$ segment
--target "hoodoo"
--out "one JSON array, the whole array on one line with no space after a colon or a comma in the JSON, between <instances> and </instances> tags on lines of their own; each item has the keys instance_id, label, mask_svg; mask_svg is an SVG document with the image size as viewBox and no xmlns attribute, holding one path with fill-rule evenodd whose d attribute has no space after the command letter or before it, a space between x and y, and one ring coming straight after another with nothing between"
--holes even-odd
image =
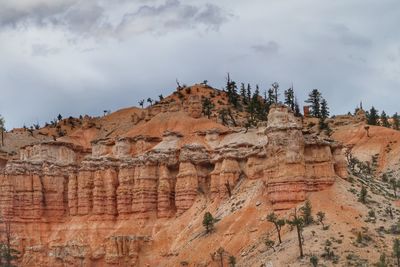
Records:
<instances>
[{"instance_id":1,"label":"hoodoo","mask_svg":"<svg viewBox=\"0 0 400 267\"><path fill-rule=\"evenodd\" d=\"M184 132L178 132L183 126L165 128L162 136L133 128L134 136L118 136L93 140L89 149L69 142L53 141L40 142L21 148L20 159L7 161L1 180L0 208L4 219L12 223L17 245L22 254L19 261L22 266L62 266L66 264L90 266L126 265L133 266L173 266L168 256L163 264L148 255L149 249L159 247L171 251L176 249L172 235L166 239L171 241L166 245L165 236L161 235L163 225L178 222L192 209L199 210L198 202L216 207L226 202L245 185L258 180L265 200L270 203L270 211L288 210L306 199L309 192L322 190L332 185L338 177L347 178L346 162L340 144L328 138L304 132L301 118L296 117L287 106L276 104L270 107L267 125L248 129L233 127L205 128L200 131L186 128ZM183 116L195 121L201 120L201 102L199 97L191 96L188 106L181 111L163 106L149 110L147 115L135 115L135 122L142 120L141 128L146 130L146 124L152 125L158 116Z\"/></svg>"}]
</instances>

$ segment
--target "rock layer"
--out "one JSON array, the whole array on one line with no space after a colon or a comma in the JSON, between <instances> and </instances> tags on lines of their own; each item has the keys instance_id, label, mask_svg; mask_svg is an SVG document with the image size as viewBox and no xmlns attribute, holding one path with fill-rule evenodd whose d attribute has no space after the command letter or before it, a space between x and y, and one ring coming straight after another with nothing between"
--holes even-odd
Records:
<instances>
[{"instance_id":1,"label":"rock layer","mask_svg":"<svg viewBox=\"0 0 400 267\"><path fill-rule=\"evenodd\" d=\"M179 216L189 209L200 195L216 201L222 201L229 197L242 179L262 180L266 188L266 196L276 210L287 209L306 198L308 192L320 190L332 184L337 176L346 178L345 160L340 145L330 140L302 133L302 122L285 106L277 105L272 107L269 114L267 127L229 133L216 131L197 135L197 142L183 143L181 133L165 132L163 139L147 136L138 136L133 138L105 139L92 142L92 154L79 147L59 142L48 142L24 148L21 154L21 159L8 162L0 178L1 184L0 206L3 217L9 221L22 224L39 223L59 224L72 222L77 218L85 218L89 222L119 222L128 220L137 226L144 220L164 219ZM115 265L124 264L138 266L143 238L137 238L135 233L111 237L99 236L94 229L88 239L103 238L102 242L91 245L68 236L60 243L24 253L20 264L28 266L26 257L42 253L51 255L51 264L78 264L78 262ZM193 117L199 117L199 98L192 98L193 104L189 110ZM31 242L36 245L43 243L39 236Z\"/></svg>"}]
</instances>

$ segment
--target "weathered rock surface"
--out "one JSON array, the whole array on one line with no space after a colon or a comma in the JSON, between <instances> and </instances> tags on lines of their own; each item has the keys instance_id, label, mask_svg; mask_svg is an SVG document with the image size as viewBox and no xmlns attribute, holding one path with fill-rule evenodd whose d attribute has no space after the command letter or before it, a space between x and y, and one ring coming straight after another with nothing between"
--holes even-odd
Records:
<instances>
[{"instance_id":1,"label":"weathered rock surface","mask_svg":"<svg viewBox=\"0 0 400 267\"><path fill-rule=\"evenodd\" d=\"M20 260L22 265L29 266L29 257L41 257L45 266L61 266L65 264L88 266L95 263L99 266L114 265L139 266L141 249L148 241L145 237L138 238L140 231L139 225L148 220L166 219L180 216L192 207L198 197L206 197L217 202L227 200L242 179L263 181L266 197L276 210L285 210L306 199L307 192L321 190L333 184L337 176L345 179L347 174L345 161L340 144L311 135L305 136L302 132L302 122L284 106L278 105L271 108L267 127L255 129L226 132L215 130L196 134L191 143L183 142L183 135L168 130L162 138L147 136L125 137L114 139L104 139L93 141L91 155L84 148L61 142L47 142L23 148L20 159L8 162L0 179L0 208L5 219L23 225L37 224L49 228L45 236L33 236L29 246L44 246L37 250L24 248L25 253ZM64 236L60 242L50 245L48 238L59 225L67 225L81 218L96 225L111 223L117 225L123 221L132 222L134 231L122 227L120 234L117 227L108 233L88 227L86 240L76 241L74 236ZM187 110L195 119L201 115L201 100L193 96ZM19 231L19 235L24 239L25 231ZM92 243L87 240L101 240Z\"/></svg>"}]
</instances>

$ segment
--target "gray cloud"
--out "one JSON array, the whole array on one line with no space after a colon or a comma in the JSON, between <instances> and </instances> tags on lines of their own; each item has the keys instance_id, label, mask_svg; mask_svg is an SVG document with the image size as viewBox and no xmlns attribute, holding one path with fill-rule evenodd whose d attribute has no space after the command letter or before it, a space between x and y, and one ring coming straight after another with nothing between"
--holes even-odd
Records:
<instances>
[{"instance_id":1,"label":"gray cloud","mask_svg":"<svg viewBox=\"0 0 400 267\"><path fill-rule=\"evenodd\" d=\"M58 48L53 48L43 44L33 44L32 47L32 55L34 56L38 56L45 57L51 55L56 54L60 52L60 49Z\"/></svg>"},{"instance_id":2,"label":"gray cloud","mask_svg":"<svg viewBox=\"0 0 400 267\"><path fill-rule=\"evenodd\" d=\"M123 19L116 29L116 32L125 34L151 32L159 34L163 34L169 31L177 29L188 29L198 26L204 26L208 29L218 30L220 26L228 20L229 14L226 14L220 7L208 3L203 6L199 6L184 4L178 0L167 0L164 4L151 6L149 5L140 6L136 12L125 14Z\"/></svg>"},{"instance_id":3,"label":"gray cloud","mask_svg":"<svg viewBox=\"0 0 400 267\"><path fill-rule=\"evenodd\" d=\"M43 0L32 0L25 4L17 2L10 2L0 9L0 26L16 28L19 27L27 28L32 27L54 27L68 31L73 34L83 35L89 37L100 37L104 36L113 37L124 38L124 34L152 32L163 33L167 31L184 28L187 29L203 26L207 29L218 30L223 23L227 22L229 15L218 6L210 3L198 4L185 4L178 0L165 0L165 2L160 4L156 1L138 1L132 4L125 0L107 0L103 1L97 0L88 1L68 0L59 1ZM131 12L124 12L118 16L111 22L110 18L115 8L124 5L135 11Z\"/></svg>"},{"instance_id":4,"label":"gray cloud","mask_svg":"<svg viewBox=\"0 0 400 267\"><path fill-rule=\"evenodd\" d=\"M370 46L373 42L368 38L357 33L353 32L345 25L341 24L337 24L332 27L333 31L337 34L336 36L340 42L344 44L344 45L363 46Z\"/></svg>"},{"instance_id":5,"label":"gray cloud","mask_svg":"<svg viewBox=\"0 0 400 267\"><path fill-rule=\"evenodd\" d=\"M279 47L280 48L278 43L274 41L269 41L268 43L264 44L253 45L252 48L255 51L259 53L270 55L271 54L275 54L279 51Z\"/></svg>"},{"instance_id":6,"label":"gray cloud","mask_svg":"<svg viewBox=\"0 0 400 267\"><path fill-rule=\"evenodd\" d=\"M210 85L220 88L224 85L227 71L235 81L259 85L262 91L266 89L275 81L279 82L283 90L293 84L301 105L311 88L319 88L330 105L332 113L348 113L362 100L366 108L373 105L380 110L384 109L389 114L399 111L398 102L400 83L399 51L400 36L396 34L400 19L398 15L400 4L397 0L363 0L333 1L307 0L308 5L294 0L211 1L207 0L28 0L0 0L0 93L0 112L6 119L7 128L52 120L59 112L64 116L77 116L81 114L100 115L104 109L115 109L135 105L139 99L150 97L155 98L160 94L167 95L174 89L176 77L181 83L190 84L208 80Z\"/></svg>"}]
</instances>

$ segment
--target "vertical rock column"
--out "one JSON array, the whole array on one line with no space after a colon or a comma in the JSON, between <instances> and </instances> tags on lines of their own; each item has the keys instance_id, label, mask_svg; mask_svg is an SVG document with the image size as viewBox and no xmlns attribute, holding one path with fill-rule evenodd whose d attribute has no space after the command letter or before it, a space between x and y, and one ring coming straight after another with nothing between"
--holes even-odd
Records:
<instances>
[{"instance_id":1,"label":"vertical rock column","mask_svg":"<svg viewBox=\"0 0 400 267\"><path fill-rule=\"evenodd\" d=\"M190 162L181 162L179 166L179 172L177 176L175 191L176 193L175 203L177 210L177 214L181 214L192 206L197 195L199 183L198 184L199 179L196 168L194 164Z\"/></svg>"},{"instance_id":2,"label":"vertical rock column","mask_svg":"<svg viewBox=\"0 0 400 267\"><path fill-rule=\"evenodd\" d=\"M89 215L92 210L93 202L93 185L94 173L89 169L83 169L79 171L78 178L77 177L78 183L78 215Z\"/></svg>"},{"instance_id":3,"label":"vertical rock column","mask_svg":"<svg viewBox=\"0 0 400 267\"><path fill-rule=\"evenodd\" d=\"M158 205L157 209L159 218L166 218L170 217L174 214L175 210L175 202L174 204L175 196L175 178L170 171L166 165L161 165L159 169L159 174L158 197Z\"/></svg>"},{"instance_id":4,"label":"vertical rock column","mask_svg":"<svg viewBox=\"0 0 400 267\"><path fill-rule=\"evenodd\" d=\"M117 206L119 217L122 218L132 213L132 196L134 184L134 179L135 167L130 164L126 164L121 166L118 176L119 184L117 191Z\"/></svg>"},{"instance_id":5,"label":"vertical rock column","mask_svg":"<svg viewBox=\"0 0 400 267\"><path fill-rule=\"evenodd\" d=\"M158 165L152 162L148 162L145 164L139 165L135 170L135 181L133 193L132 211L137 214L139 218L147 218L151 212L157 212L157 198L158 176Z\"/></svg>"},{"instance_id":6,"label":"vertical rock column","mask_svg":"<svg viewBox=\"0 0 400 267\"><path fill-rule=\"evenodd\" d=\"M41 183L43 187L43 199L45 207L45 214L46 218L50 221L59 220L63 218L66 212L68 204L67 205L68 198L67 200L68 175L71 166L67 166L63 165L61 166L53 164L49 165L45 164L43 173L44 175L35 183L37 184Z\"/></svg>"},{"instance_id":7,"label":"vertical rock column","mask_svg":"<svg viewBox=\"0 0 400 267\"><path fill-rule=\"evenodd\" d=\"M113 216L117 215L117 198L116 191L118 184L118 174L117 169L113 166L108 165L107 162L103 162L94 173L94 177L93 184L94 187L93 192L93 215L106 215Z\"/></svg>"},{"instance_id":8,"label":"vertical rock column","mask_svg":"<svg viewBox=\"0 0 400 267\"><path fill-rule=\"evenodd\" d=\"M78 177L76 172L72 172L69 174L68 183L68 200L69 214L72 216L74 216L78 214L78 183L77 179Z\"/></svg>"},{"instance_id":9,"label":"vertical rock column","mask_svg":"<svg viewBox=\"0 0 400 267\"><path fill-rule=\"evenodd\" d=\"M12 219L14 215L13 198L14 187L13 186L11 177L7 175L1 175L0 178L0 189L1 193L0 202L0 210L1 214L3 217L3 219L8 220Z\"/></svg>"}]
</instances>

